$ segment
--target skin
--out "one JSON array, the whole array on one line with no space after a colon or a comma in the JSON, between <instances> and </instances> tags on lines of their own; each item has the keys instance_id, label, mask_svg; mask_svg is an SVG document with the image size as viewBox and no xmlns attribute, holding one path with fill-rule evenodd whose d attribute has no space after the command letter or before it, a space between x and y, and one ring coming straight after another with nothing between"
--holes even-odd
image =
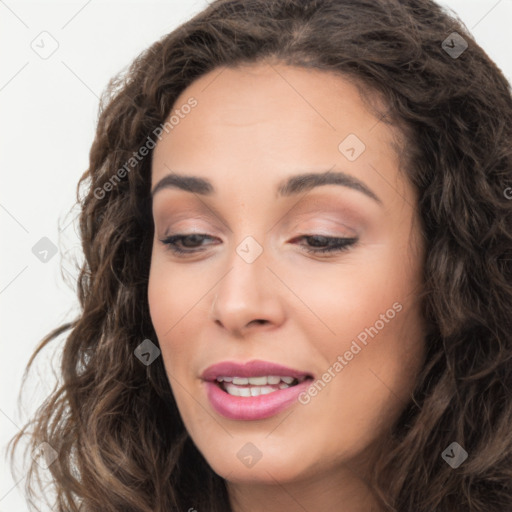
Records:
<instances>
[{"instance_id":1,"label":"skin","mask_svg":"<svg viewBox=\"0 0 512 512\"><path fill-rule=\"evenodd\" d=\"M370 113L354 85L338 74L265 62L233 69L219 68L199 78L180 95L173 108L185 104L192 95L199 104L157 143L152 160L152 187L168 173L190 174L211 180L218 192L208 197L174 188L160 189L152 199L155 231L148 290L150 312L174 396L189 435L215 472L226 479L234 512L295 510L360 511L381 510L365 481L375 447L406 405L424 358L424 328L418 300L424 257L415 192L398 169L398 155L392 144L399 132ZM210 406L200 374L211 364L227 360L267 360L321 376L347 351L358 334L373 325L397 301L403 307L338 373L306 406L297 402L274 417L256 421L234 421L221 416ZM362 181L382 200L381 204L359 191L344 186L325 185L294 196L276 199L275 188L285 177L302 172L319 172L330 169L342 170ZM312 243L296 238L304 234L359 238L357 244L333 255L313 255L303 249ZM204 251L185 257L174 255L160 240L171 234L194 232L213 237L195 243ZM337 147L352 132L367 148L351 163ZM262 246L262 254L250 265L235 250L250 235ZM259 449L263 457L250 469L240 462L236 453L249 441Z\"/></svg>"}]
</instances>

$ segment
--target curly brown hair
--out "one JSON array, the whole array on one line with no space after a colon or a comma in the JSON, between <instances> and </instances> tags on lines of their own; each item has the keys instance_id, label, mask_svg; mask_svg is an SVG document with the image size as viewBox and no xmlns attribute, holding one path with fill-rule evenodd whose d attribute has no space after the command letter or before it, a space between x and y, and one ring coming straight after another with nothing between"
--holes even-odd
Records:
<instances>
[{"instance_id":1,"label":"curly brown hair","mask_svg":"<svg viewBox=\"0 0 512 512\"><path fill-rule=\"evenodd\" d=\"M188 436L175 402L161 358L147 367L134 358L134 350L144 338L157 339L149 314L147 290L153 233L150 192L152 152L119 178L119 170L168 117L179 94L197 78L218 67L254 63L270 57L289 65L327 70L352 79L366 96L380 94L389 109L381 121L400 127L403 138L401 169L418 192L421 229L427 244L424 270L423 313L429 327L425 338L427 354L412 397L390 433L372 475L374 487L387 512L502 512L512 510L512 202L505 192L512 185L512 98L510 84L459 19L431 0L215 0L210 6L144 51L127 70L111 80L102 98L96 135L90 153L89 167L76 187L84 261L77 284L81 313L76 319L53 330L41 342L29 361L26 373L41 350L68 329L60 366L62 381L12 443L12 458L22 437L28 436L30 451L46 441L59 455L50 468L56 498L55 511L169 512L189 510L192 502L198 510L231 511L225 481L213 471ZM461 466L453 470L440 455L455 439L470 455ZM442 42L455 32L466 41L468 48L459 56L450 55ZM27 496L32 494L41 468L33 461L27 480Z\"/></svg>"}]
</instances>

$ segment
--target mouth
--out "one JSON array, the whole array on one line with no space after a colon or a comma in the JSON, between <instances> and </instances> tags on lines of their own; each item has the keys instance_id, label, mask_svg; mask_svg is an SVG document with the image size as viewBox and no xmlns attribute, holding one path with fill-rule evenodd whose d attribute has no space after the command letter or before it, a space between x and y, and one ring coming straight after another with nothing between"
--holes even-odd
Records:
<instances>
[{"instance_id":1,"label":"mouth","mask_svg":"<svg viewBox=\"0 0 512 512\"><path fill-rule=\"evenodd\" d=\"M206 369L201 377L205 384L206 395L213 409L224 417L235 420L261 420L275 415L297 402L300 394L306 391L314 377L312 374L273 363L262 361L254 360L244 364L227 361L213 365Z\"/></svg>"},{"instance_id":2,"label":"mouth","mask_svg":"<svg viewBox=\"0 0 512 512\"><path fill-rule=\"evenodd\" d=\"M241 397L254 397L268 394L295 386L309 379L312 380L312 377L306 376L295 377L285 376L278 376L270 375L268 376L245 377L233 376L221 376L216 378L213 382L223 391L232 396Z\"/></svg>"}]
</instances>

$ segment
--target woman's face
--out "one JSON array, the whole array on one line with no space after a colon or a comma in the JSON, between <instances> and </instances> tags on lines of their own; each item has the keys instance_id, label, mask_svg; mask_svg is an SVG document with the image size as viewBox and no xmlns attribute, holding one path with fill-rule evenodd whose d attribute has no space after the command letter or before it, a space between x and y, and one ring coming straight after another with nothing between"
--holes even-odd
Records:
<instances>
[{"instance_id":1,"label":"woman's face","mask_svg":"<svg viewBox=\"0 0 512 512\"><path fill-rule=\"evenodd\" d=\"M154 150L152 166L153 213L155 226L148 294L151 316L172 390L189 435L215 472L231 482L283 483L317 478L354 464L397 418L407 402L424 355L422 320L417 295L420 290L424 254L413 188L400 176L392 129L367 111L356 87L344 79L326 72L285 66L260 64L233 69L217 69L197 80L183 92L172 110L175 117ZM201 234L174 241L186 254L172 252L169 236ZM168 177L192 176L210 183L169 181ZM312 251L333 247L342 238L342 250L321 253ZM314 181L328 170L333 180ZM304 174L312 175L301 180L293 177Z\"/></svg>"}]
</instances>

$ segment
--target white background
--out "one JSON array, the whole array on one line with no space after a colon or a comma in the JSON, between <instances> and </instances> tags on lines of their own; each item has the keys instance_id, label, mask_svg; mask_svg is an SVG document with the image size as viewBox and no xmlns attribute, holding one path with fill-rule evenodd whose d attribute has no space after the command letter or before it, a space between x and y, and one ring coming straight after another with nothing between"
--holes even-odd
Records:
<instances>
[{"instance_id":1,"label":"white background","mask_svg":"<svg viewBox=\"0 0 512 512\"><path fill-rule=\"evenodd\" d=\"M25 365L38 342L53 328L74 317L78 305L75 292L69 285L78 274L72 257L80 257L80 246L72 211L78 179L88 166L88 154L94 135L99 97L109 79L127 65L144 49L206 6L206 0L124 1L91 0L41 1L0 0L0 113L0 173L0 225L3 233L0 266L1 357L0 434L1 463L0 490L0 512L28 510L21 493L26 479L14 481L4 460L6 442L13 436L26 417L50 390L54 381L49 371L32 381L26 396L25 411L19 410L16 402ZM440 2L456 11L482 47L512 82L512 0L451 0ZM44 30L59 43L56 52L45 60L39 57L31 47ZM46 263L38 261L31 248L43 237L49 237L60 251ZM51 41L47 38L45 47L50 49Z\"/></svg>"}]
</instances>

